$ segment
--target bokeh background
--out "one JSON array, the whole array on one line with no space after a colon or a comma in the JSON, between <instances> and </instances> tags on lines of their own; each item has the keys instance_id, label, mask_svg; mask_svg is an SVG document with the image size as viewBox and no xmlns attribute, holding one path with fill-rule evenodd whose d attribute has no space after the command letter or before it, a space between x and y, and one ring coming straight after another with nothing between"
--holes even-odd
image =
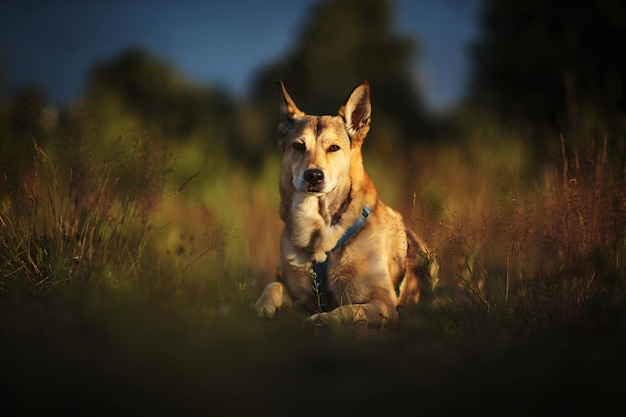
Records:
<instances>
[{"instance_id":1,"label":"bokeh background","mask_svg":"<svg viewBox=\"0 0 626 417\"><path fill-rule=\"evenodd\" d=\"M109 59L133 45L171 62L186 77L202 83L216 85L239 97L246 97L255 74L270 63L280 59L296 46L294 41L310 17L315 0L276 1L261 3L253 1L219 2L187 1L176 4L165 2L37 2L3 2L2 9L3 68L6 82L14 93L20 86L32 83L44 85L51 103L67 104L83 93L89 69L98 62ZM468 57L465 52L468 43L478 35L478 1L425 1L398 1L387 11L390 29L411 38L420 51L411 57L410 70L422 85L428 104L436 108L446 107L460 97L468 68Z\"/></svg>"},{"instance_id":2,"label":"bokeh background","mask_svg":"<svg viewBox=\"0 0 626 417\"><path fill-rule=\"evenodd\" d=\"M143 2L5 1L0 6L0 336L8 408L18 415L131 412L236 415L371 411L405 411L406 398L416 398L426 413L509 409L512 415L597 412L621 409L621 393L613 381L626 367L622 356L626 326L626 206L625 91L626 7L622 1L363 0ZM364 146L364 160L383 200L398 209L438 256L441 275L434 303L404 307L399 325L378 330L360 326L320 329L303 327L304 313L295 309L266 324L254 316L249 307L276 270L281 223L277 213L280 155L276 142L279 78L304 112L333 115L355 85L366 79L372 85L373 125ZM324 398L313 387L328 386Z\"/></svg>"}]
</instances>

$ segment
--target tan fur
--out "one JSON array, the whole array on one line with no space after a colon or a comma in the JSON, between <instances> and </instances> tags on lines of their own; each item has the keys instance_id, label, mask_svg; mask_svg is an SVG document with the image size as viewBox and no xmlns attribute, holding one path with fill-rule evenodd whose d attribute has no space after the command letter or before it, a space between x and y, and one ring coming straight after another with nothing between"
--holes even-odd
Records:
<instances>
[{"instance_id":1,"label":"tan fur","mask_svg":"<svg viewBox=\"0 0 626 417\"><path fill-rule=\"evenodd\" d=\"M371 109L369 85L366 81L355 88L336 116L308 116L299 109L280 82L280 120L278 131L278 143L283 153L280 181L280 215L285 225L280 243L281 255L276 280L267 286L254 306L256 313L272 319L279 308L300 304L315 313L308 320L315 323L349 320L378 324L397 320L396 307L400 304L419 301L421 281L429 290L436 281L437 268L433 257L424 244L412 231L406 229L401 216L378 199L376 188L364 168L361 148L370 126ZM311 271L313 262L328 262L328 287L329 311L320 311ZM332 251L338 241L361 216L363 207L368 207L371 212L362 225L343 245ZM395 293L399 285L400 297Z\"/></svg>"}]
</instances>

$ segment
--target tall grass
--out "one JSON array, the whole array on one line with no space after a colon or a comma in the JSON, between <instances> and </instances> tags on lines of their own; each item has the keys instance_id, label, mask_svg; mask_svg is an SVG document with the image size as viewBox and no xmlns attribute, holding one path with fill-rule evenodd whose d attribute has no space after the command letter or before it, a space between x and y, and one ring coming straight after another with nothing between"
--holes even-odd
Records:
<instances>
[{"instance_id":1,"label":"tall grass","mask_svg":"<svg viewBox=\"0 0 626 417\"><path fill-rule=\"evenodd\" d=\"M66 170L58 165L33 140L34 158L32 166L13 195L3 199L0 214L0 256L2 272L2 294L6 296L16 290L39 293L56 286L82 288L88 285L126 285L135 281L141 273L142 261L151 232L150 214L156 205L162 174L147 170L143 176L135 175L147 168L146 163L137 164L142 157L140 150L128 161L103 161L99 164L78 164ZM134 179L135 183L120 185L121 178L124 174Z\"/></svg>"},{"instance_id":2,"label":"tall grass","mask_svg":"<svg viewBox=\"0 0 626 417\"><path fill-rule=\"evenodd\" d=\"M33 142L33 165L24 168L19 185L0 200L0 293L3 299L43 294L53 289L79 291L93 288L130 294L132 300L151 294L175 308L202 311L213 318L235 308L245 311L260 289L275 276L281 227L277 212L278 155L253 173L224 158L223 154L203 138L193 138L164 147L164 141L136 129L122 132L114 142L100 146L97 156L82 148L70 162ZM487 122L467 128L466 139L432 146L416 146L409 153L409 158L389 169L389 163L366 153L364 158L384 200L402 211L407 221L436 252L442 268L437 305L456 314L453 325L465 333L486 323L513 334L537 329L556 323L589 327L619 318L625 295L626 213L625 171L607 153L607 138L599 144L590 140L588 149L569 148L567 138L560 138L560 159L548 165L537 165L521 133Z\"/></svg>"},{"instance_id":3,"label":"tall grass","mask_svg":"<svg viewBox=\"0 0 626 417\"><path fill-rule=\"evenodd\" d=\"M626 194L624 169L607 157L607 138L600 147L592 140L584 151L568 147L566 138L560 137L560 164L547 164L527 178L528 166L532 164L516 142L503 141L499 152L488 144L469 144L469 150L459 145L457 150L427 151L420 157L423 164L430 164L431 168L422 170L422 198L418 195L414 203L412 214L414 227L420 230L437 250L441 264L443 286L439 299L452 306L466 318L459 323L468 331L483 325L494 326L512 334L535 331L549 326L562 326L574 328L606 328L612 321L625 319L622 313L626 281L624 264L626 236Z\"/></svg>"},{"instance_id":4,"label":"tall grass","mask_svg":"<svg viewBox=\"0 0 626 417\"><path fill-rule=\"evenodd\" d=\"M583 154L575 149L568 150L566 138L560 137L562 168L546 174L542 190L544 208L538 247L542 255L536 268L536 279L525 288L527 296L529 312L546 316L581 321L606 321L616 308L622 309L626 286L626 269L624 265L626 249L626 172L623 167L613 166L607 155L607 137L598 148L593 140Z\"/></svg>"},{"instance_id":5,"label":"tall grass","mask_svg":"<svg viewBox=\"0 0 626 417\"><path fill-rule=\"evenodd\" d=\"M278 154L259 170L248 170L229 160L205 138L169 141L141 130L109 128L114 140L100 140L93 152L86 145L98 129L85 132L71 158L51 142L31 142L33 159L19 169L0 173L4 193L0 195L0 357L5 360L0 374L9 407L21 414L117 413L120 409L169 414L258 414L258 410L288 414L317 399L317 393L301 387L324 386L327 401L351 411L372 407L355 393L371 392L388 414L390 398L429 398L420 405L433 413L494 409L499 414L518 404L522 414L538 415L549 391L555 409L573 412L621 409L619 386L606 375L622 370L626 319L626 206L625 169L600 141L585 149L555 138L561 154L546 166L537 165L520 134L497 125L482 123L467 129L464 140L412 148L398 164L366 153L365 162L383 198L400 211L438 256L441 276L434 303L403 307L398 326L375 329L351 326L310 328L303 325L304 314L297 309L281 312L273 323L254 318L250 306L265 284L274 278L282 223L278 216Z\"/></svg>"}]
</instances>

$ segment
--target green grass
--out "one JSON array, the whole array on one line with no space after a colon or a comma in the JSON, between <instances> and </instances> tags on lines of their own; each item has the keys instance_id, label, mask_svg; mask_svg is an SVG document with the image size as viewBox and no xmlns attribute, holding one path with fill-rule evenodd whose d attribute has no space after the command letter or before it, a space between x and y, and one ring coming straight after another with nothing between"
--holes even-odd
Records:
<instances>
[{"instance_id":1,"label":"green grass","mask_svg":"<svg viewBox=\"0 0 626 417\"><path fill-rule=\"evenodd\" d=\"M31 163L5 174L0 203L0 373L6 407L16 415L119 414L241 415L395 413L410 409L423 414L467 412L498 415L609 414L622 408L620 385L612 382L626 370L623 354L626 343L626 188L623 168L610 159L602 145L591 141L588 149L570 149L564 138L556 162L538 167L520 136L499 126L485 124L468 129L468 140L412 149L394 167L366 152L365 159L382 194L426 240L441 262L441 279L435 304L403 307L398 325L380 329L351 326L308 327L302 310L285 311L269 322L255 317L250 308L263 286L272 279L277 262L281 223L278 217L278 158L270 159L260 170L250 173L196 137L165 147L162 140L138 129L122 130L115 140L98 142L97 155L78 145L74 158L64 158L49 139L47 149L33 141Z\"/></svg>"}]
</instances>

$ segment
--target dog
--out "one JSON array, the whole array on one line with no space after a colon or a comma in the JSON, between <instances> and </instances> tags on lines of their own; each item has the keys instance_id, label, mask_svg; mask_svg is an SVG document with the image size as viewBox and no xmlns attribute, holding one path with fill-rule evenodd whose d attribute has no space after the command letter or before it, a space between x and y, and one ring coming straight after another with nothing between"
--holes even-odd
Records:
<instances>
[{"instance_id":1,"label":"dog","mask_svg":"<svg viewBox=\"0 0 626 417\"><path fill-rule=\"evenodd\" d=\"M398 321L397 306L412 302L417 303L421 292L430 293L437 281L438 266L434 256L419 237L404 225L402 216L378 199L376 189L363 164L362 146L370 127L371 107L369 82L363 82L354 89L336 116L307 115L298 108L282 84L279 80L280 100L280 118L278 128L278 144L282 152L279 186L280 192L280 215L284 224L280 244L280 258L275 281L268 284L253 308L260 317L273 318L279 310L299 303L312 313L306 321L316 324L335 322L364 322L373 326Z\"/></svg>"}]
</instances>

